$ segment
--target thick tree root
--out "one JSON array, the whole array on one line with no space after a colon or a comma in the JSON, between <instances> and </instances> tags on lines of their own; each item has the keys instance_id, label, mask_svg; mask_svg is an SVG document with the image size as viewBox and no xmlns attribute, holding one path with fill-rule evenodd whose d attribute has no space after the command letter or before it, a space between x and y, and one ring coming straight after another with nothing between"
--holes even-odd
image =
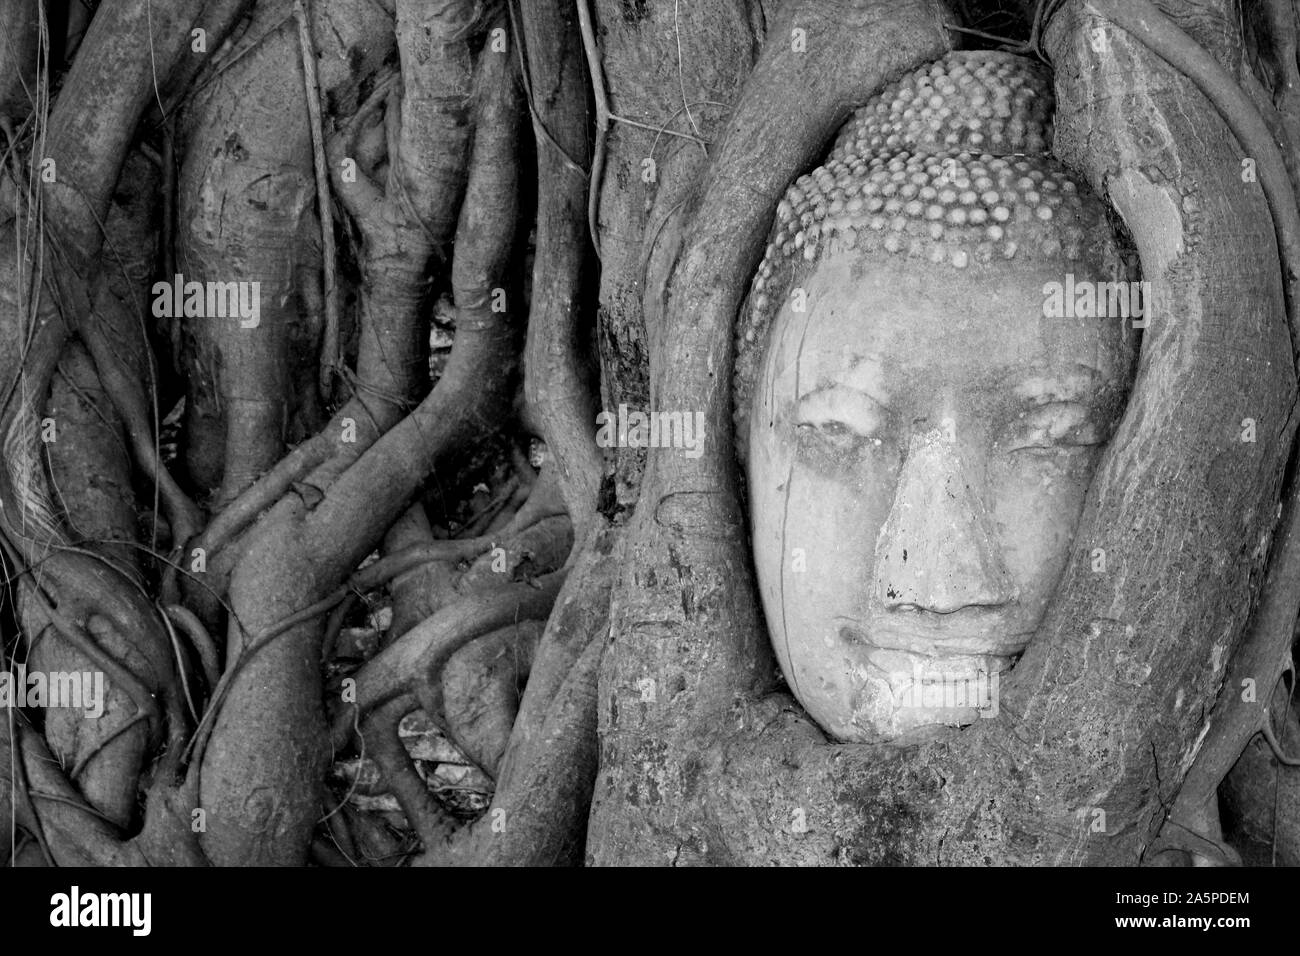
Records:
<instances>
[{"instance_id":1,"label":"thick tree root","mask_svg":"<svg viewBox=\"0 0 1300 956\"><path fill-rule=\"evenodd\" d=\"M589 153L586 76L574 5L556 0L530 0L519 8L517 39L524 47L530 104L537 128L547 131L538 144L539 206L537 220L537 247L526 356L526 389L530 407L536 412L543 435L558 464L558 476L577 540L583 540L595 517L602 466L593 436L595 414L587 372L580 360L579 308L584 262L587 250L586 205L589 183L584 167Z\"/></svg>"},{"instance_id":2,"label":"thick tree root","mask_svg":"<svg viewBox=\"0 0 1300 956\"><path fill-rule=\"evenodd\" d=\"M470 597L445 607L412 629L365 664L355 675L355 706L362 714L411 690L415 680L430 680L440 675L442 668L453 653L475 639L519 620L542 619L548 615L566 575L564 570L545 576L537 584L510 584L488 593ZM350 737L354 718L349 706L334 721L333 737L336 750L344 747Z\"/></svg>"}]
</instances>

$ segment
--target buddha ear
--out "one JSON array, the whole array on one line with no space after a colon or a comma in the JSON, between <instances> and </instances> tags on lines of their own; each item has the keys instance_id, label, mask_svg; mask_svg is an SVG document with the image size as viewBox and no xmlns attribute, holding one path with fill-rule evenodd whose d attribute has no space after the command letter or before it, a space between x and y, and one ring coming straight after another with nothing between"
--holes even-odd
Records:
<instances>
[{"instance_id":1,"label":"buddha ear","mask_svg":"<svg viewBox=\"0 0 1300 956\"><path fill-rule=\"evenodd\" d=\"M733 373L731 381L731 407L738 467L743 476L748 454L748 426L752 396L758 367L765 342L760 341L757 331L746 318L755 314L754 294L752 288L744 298L739 308L734 339L735 347Z\"/></svg>"},{"instance_id":2,"label":"buddha ear","mask_svg":"<svg viewBox=\"0 0 1300 956\"><path fill-rule=\"evenodd\" d=\"M782 267L769 254L762 263L738 309L734 338L735 347L731 399L732 417L737 458L742 476L748 459L748 433L754 392L770 340L770 332L779 308L776 285L785 275L776 278L775 270Z\"/></svg>"}]
</instances>

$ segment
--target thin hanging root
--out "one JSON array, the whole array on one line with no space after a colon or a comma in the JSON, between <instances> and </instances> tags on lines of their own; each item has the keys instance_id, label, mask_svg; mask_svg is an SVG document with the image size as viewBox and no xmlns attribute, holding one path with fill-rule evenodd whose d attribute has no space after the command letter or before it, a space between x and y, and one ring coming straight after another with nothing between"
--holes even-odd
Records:
<instances>
[{"instance_id":1,"label":"thin hanging root","mask_svg":"<svg viewBox=\"0 0 1300 956\"><path fill-rule=\"evenodd\" d=\"M114 542L144 551L153 559L164 567L162 584L159 589L163 600L167 600L169 594L175 594L175 581L182 576L200 590L228 615L233 618L237 617L235 611L224 598L210 584L203 580L203 576L187 570L180 565L179 560L184 549L177 548L169 555L165 555L148 546L138 542ZM102 555L94 554L95 559L103 561ZM142 590L147 600L149 595ZM65 550L79 550L69 548Z\"/></svg>"},{"instance_id":2,"label":"thin hanging root","mask_svg":"<svg viewBox=\"0 0 1300 956\"><path fill-rule=\"evenodd\" d=\"M530 0L517 11L527 59L526 75L531 88L559 90L552 96L532 99L536 126L551 132L537 150L539 193L534 293L528 327L525 363L525 393L529 405L537 411L543 436L558 462L562 488L577 540L582 540L596 518L602 459L594 439L595 408L579 354L582 275L587 237L586 212L591 187L586 175L569 157L587 154L587 103L581 38L571 33L571 5L557 0Z\"/></svg>"},{"instance_id":3,"label":"thin hanging root","mask_svg":"<svg viewBox=\"0 0 1300 956\"><path fill-rule=\"evenodd\" d=\"M1261 729L1261 733L1269 745L1277 761L1287 767L1300 767L1300 758L1286 756L1280 741L1278 739L1269 719L1265 719Z\"/></svg>"},{"instance_id":4,"label":"thin hanging root","mask_svg":"<svg viewBox=\"0 0 1300 956\"><path fill-rule=\"evenodd\" d=\"M359 771L354 777L348 791L337 805L325 814L317 823L327 823L339 813L357 791L360 784L361 775ZM361 741L361 750L358 762L359 767L364 764L366 757L366 742L362 736ZM360 738L360 729L358 721L354 721L353 730ZM327 804L329 800L324 800L322 804ZM328 796L328 788L325 792Z\"/></svg>"},{"instance_id":5,"label":"thin hanging root","mask_svg":"<svg viewBox=\"0 0 1300 956\"><path fill-rule=\"evenodd\" d=\"M589 0L577 0L577 7L584 50L593 91L596 110L596 134L589 180L587 213L589 234L598 259L603 259L599 238L598 223L598 206L605 163L610 114L602 61L592 22Z\"/></svg>"},{"instance_id":6,"label":"thin hanging root","mask_svg":"<svg viewBox=\"0 0 1300 956\"><path fill-rule=\"evenodd\" d=\"M191 645L199 657L209 690L216 688L220 678L220 667L216 647L203 624L191 611L181 605L167 605L163 608L164 616L185 633Z\"/></svg>"},{"instance_id":7,"label":"thin hanging root","mask_svg":"<svg viewBox=\"0 0 1300 956\"><path fill-rule=\"evenodd\" d=\"M332 376L339 360L339 308L335 269L336 257L329 174L325 151L319 83L316 68L316 58L308 13L303 0L294 0L294 14L297 21L304 73L305 91L313 149L314 167L322 242L325 311L325 327L321 351L318 383L322 396L329 396Z\"/></svg>"},{"instance_id":8,"label":"thin hanging root","mask_svg":"<svg viewBox=\"0 0 1300 956\"><path fill-rule=\"evenodd\" d=\"M177 680L183 693L192 720L196 725L199 718L197 709L190 692L188 674L185 666L184 655L171 618L164 612L161 617L165 626L174 655L176 664Z\"/></svg>"},{"instance_id":9,"label":"thin hanging root","mask_svg":"<svg viewBox=\"0 0 1300 956\"><path fill-rule=\"evenodd\" d=\"M202 513L178 485L162 462L155 443L146 396L139 382L126 371L98 323L88 320L79 324L80 336L90 354L101 381L126 426L132 455L143 472L157 487L172 527L172 540L176 545L185 542L203 526ZM110 308L116 307L110 295Z\"/></svg>"},{"instance_id":10,"label":"thin hanging root","mask_svg":"<svg viewBox=\"0 0 1300 956\"><path fill-rule=\"evenodd\" d=\"M698 144L707 151L709 143L698 135L676 131L668 128L678 115L686 113L691 120L690 108L701 105L727 106L727 104L709 100L701 100L683 104L667 121L657 126L613 113L609 109L604 83L602 62L586 6L580 1L579 12L589 72L592 78L597 114L597 127L588 194L588 228L597 257L603 261L598 230L598 206L607 158L607 144L610 121L621 123L657 134L649 155L652 159L659 139L664 136L684 139Z\"/></svg>"},{"instance_id":11,"label":"thin hanging root","mask_svg":"<svg viewBox=\"0 0 1300 956\"><path fill-rule=\"evenodd\" d=\"M195 730L182 758L182 762L189 761L190 772L187 778L187 787L191 788L196 801L198 792L198 771L201 766L208 741L216 722L216 717L231 686L248 661L284 631L264 639L248 644L243 654L222 676L212 693L207 707Z\"/></svg>"}]
</instances>

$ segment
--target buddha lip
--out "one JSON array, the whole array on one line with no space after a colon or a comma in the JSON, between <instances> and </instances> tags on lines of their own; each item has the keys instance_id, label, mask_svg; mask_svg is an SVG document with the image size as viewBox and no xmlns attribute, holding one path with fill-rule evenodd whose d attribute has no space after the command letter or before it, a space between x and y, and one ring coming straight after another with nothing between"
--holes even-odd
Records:
<instances>
[{"instance_id":1,"label":"buddha lip","mask_svg":"<svg viewBox=\"0 0 1300 956\"><path fill-rule=\"evenodd\" d=\"M868 629L856 621L840 625L839 634L845 642L878 649L920 653L930 656L952 656L983 655L1009 658L1021 653L1035 632L1029 631L999 636L982 629L965 633L953 628L944 628L942 632L919 628L905 628L895 625Z\"/></svg>"}]
</instances>

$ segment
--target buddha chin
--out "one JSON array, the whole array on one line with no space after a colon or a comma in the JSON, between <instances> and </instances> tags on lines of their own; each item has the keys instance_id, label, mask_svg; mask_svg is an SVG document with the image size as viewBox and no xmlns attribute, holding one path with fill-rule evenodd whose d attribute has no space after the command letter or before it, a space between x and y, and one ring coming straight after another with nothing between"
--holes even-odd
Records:
<instances>
[{"instance_id":1,"label":"buddha chin","mask_svg":"<svg viewBox=\"0 0 1300 956\"><path fill-rule=\"evenodd\" d=\"M802 315L787 306L776 318L750 416L748 469L756 565L767 620L781 667L796 697L826 730L843 741L880 740L929 724L964 724L996 708L996 684L1034 633L1065 564L1101 447L1115 426L1132 371L1132 332L1114 318L1066 319L1044 317L1042 286L1055 274L1039 263L974 268L957 281L935 282L933 270L899 258L863 271L850 255L824 259L806 284L809 305Z\"/></svg>"}]
</instances>

